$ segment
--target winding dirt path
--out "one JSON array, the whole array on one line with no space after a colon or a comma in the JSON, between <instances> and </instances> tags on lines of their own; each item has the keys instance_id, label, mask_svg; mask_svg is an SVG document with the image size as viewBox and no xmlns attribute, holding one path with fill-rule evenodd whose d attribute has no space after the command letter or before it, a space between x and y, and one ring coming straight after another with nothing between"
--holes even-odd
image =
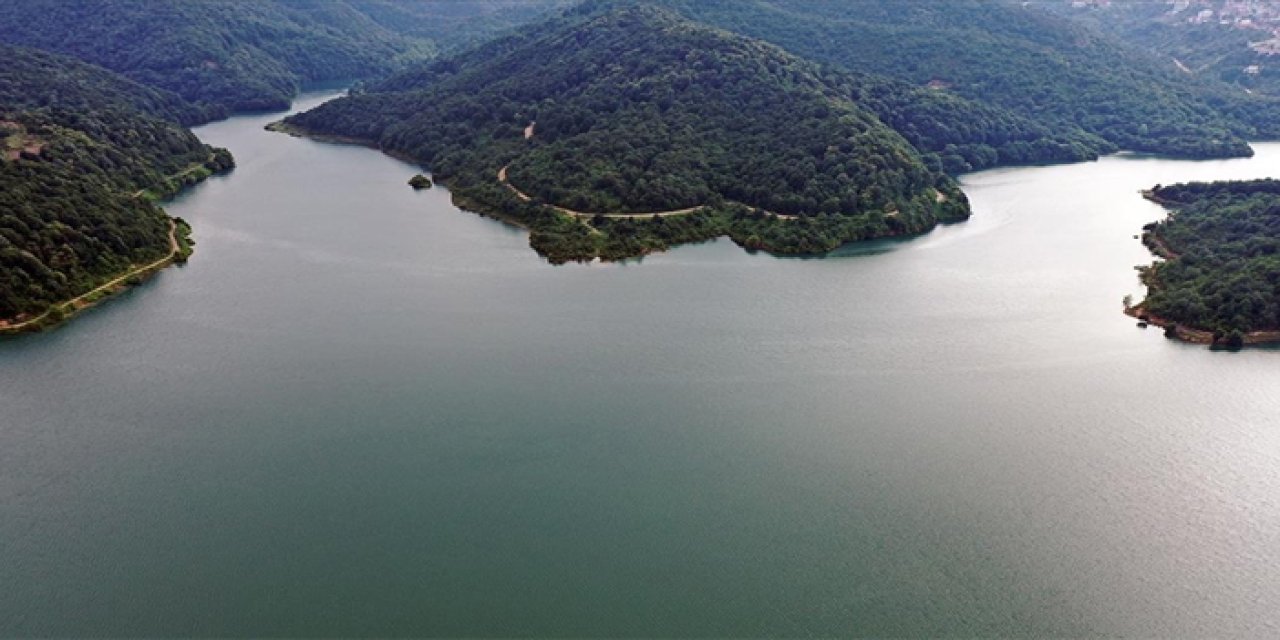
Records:
<instances>
[{"instance_id":1,"label":"winding dirt path","mask_svg":"<svg viewBox=\"0 0 1280 640\"><path fill-rule=\"evenodd\" d=\"M198 163L193 163L181 171L167 176L166 179L173 180L182 178L206 166L206 164L214 159L215 155L211 153L204 162ZM131 195L135 198L141 198L149 189L145 188L136 191Z\"/></svg>"},{"instance_id":2,"label":"winding dirt path","mask_svg":"<svg viewBox=\"0 0 1280 640\"><path fill-rule=\"evenodd\" d=\"M52 305L42 314L24 321L13 323L8 320L0 320L0 331L16 331L40 322L47 318L54 308L65 309L69 307L79 307L88 303L88 298L94 295L120 285L129 279L151 270L165 266L177 256L180 250L176 237L176 224L173 219L169 219L169 233L170 253L161 259L131 270L120 276L108 282L82 294L66 301Z\"/></svg>"},{"instance_id":3,"label":"winding dirt path","mask_svg":"<svg viewBox=\"0 0 1280 640\"><path fill-rule=\"evenodd\" d=\"M562 213L581 219L589 219L599 216L607 218L629 218L634 219L677 216L686 215L705 209L708 205L702 205L680 209L660 211L615 213L594 213L577 211L556 205L546 204L551 208ZM508 164L499 169L497 176L498 181L523 202L530 202L532 198L509 182L507 176ZM767 214L785 220L796 220L799 216L786 214L782 214L761 210Z\"/></svg>"},{"instance_id":4,"label":"winding dirt path","mask_svg":"<svg viewBox=\"0 0 1280 640\"><path fill-rule=\"evenodd\" d=\"M646 218L685 215L704 209L707 205L702 205L681 209L661 211L617 213L594 213L578 211L555 205L548 204L547 206L560 212L574 217L588 219L598 216L609 218ZM497 179L519 199L528 203L532 198L510 183L507 177L508 165L502 167L497 174Z\"/></svg>"},{"instance_id":5,"label":"winding dirt path","mask_svg":"<svg viewBox=\"0 0 1280 640\"><path fill-rule=\"evenodd\" d=\"M546 204L551 208L564 214L580 219L589 219L599 216L607 218L630 218L634 219L686 215L707 208L707 204L674 210L642 212L610 213L594 213L577 211L556 205ZM532 200L531 196L523 192L509 182L507 177L509 164L501 167L497 173L497 180L508 189L521 201L528 202ZM532 139L535 133L536 121L531 121L524 130L524 136L526 140ZM790 220L798 219L798 216L776 213L765 211L765 213L781 219Z\"/></svg>"}]
</instances>

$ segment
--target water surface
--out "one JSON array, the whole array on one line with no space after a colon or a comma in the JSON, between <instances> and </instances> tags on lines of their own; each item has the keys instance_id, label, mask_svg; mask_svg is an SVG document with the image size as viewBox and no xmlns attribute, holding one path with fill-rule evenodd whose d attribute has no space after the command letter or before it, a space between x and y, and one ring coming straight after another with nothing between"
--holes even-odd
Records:
<instances>
[{"instance_id":1,"label":"water surface","mask_svg":"<svg viewBox=\"0 0 1280 640\"><path fill-rule=\"evenodd\" d=\"M1124 294L1141 294L1133 267L1151 259L1133 235L1163 212L1137 194L1156 183L1280 174L1280 144L1260 144L1253 159L1198 162L1113 157L1078 165L988 171L963 178L975 217L909 241L850 246L825 259L797 260L748 253L723 239L620 265L549 265L529 249L523 231L454 208L441 187L416 193L404 183L419 169L361 147L322 144L262 131L275 116L244 116L198 128L201 138L235 152L240 167L193 189L168 208L191 222L198 245L191 261L56 331L0 344L0 635L1089 635L1276 635L1280 630L1280 354L1259 348L1232 355L1167 341L1119 313Z\"/></svg>"}]
</instances>

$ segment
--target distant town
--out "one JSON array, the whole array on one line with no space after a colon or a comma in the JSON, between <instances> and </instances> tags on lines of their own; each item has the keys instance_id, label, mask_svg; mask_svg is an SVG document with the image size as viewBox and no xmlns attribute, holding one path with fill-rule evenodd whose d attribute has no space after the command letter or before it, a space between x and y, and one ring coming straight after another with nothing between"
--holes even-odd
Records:
<instances>
[{"instance_id":1,"label":"distant town","mask_svg":"<svg viewBox=\"0 0 1280 640\"><path fill-rule=\"evenodd\" d=\"M1228 28L1257 31L1256 35L1249 38L1249 48L1263 56L1280 55L1280 3L1273 0L1167 0L1163 3L1168 7L1167 22L1171 24L1204 25L1219 25ZM1071 7L1079 9L1094 7L1103 9L1121 5L1112 0L1071 0ZM1261 70L1259 63L1243 67L1244 74L1257 75Z\"/></svg>"}]
</instances>

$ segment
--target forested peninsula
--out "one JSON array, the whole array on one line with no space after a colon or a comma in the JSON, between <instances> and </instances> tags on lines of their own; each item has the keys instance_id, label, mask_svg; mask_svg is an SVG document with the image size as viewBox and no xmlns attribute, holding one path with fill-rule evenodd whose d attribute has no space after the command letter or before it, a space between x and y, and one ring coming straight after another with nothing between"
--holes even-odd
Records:
<instances>
[{"instance_id":1,"label":"forested peninsula","mask_svg":"<svg viewBox=\"0 0 1280 640\"><path fill-rule=\"evenodd\" d=\"M199 110L170 93L146 87L101 68L45 52L0 45L0 145L0 332L35 329L55 323L116 288L102 285L145 275L170 260L184 258L189 251L182 223L172 221L154 202L212 174L232 168L230 153L204 144L179 123L201 118Z\"/></svg>"},{"instance_id":2,"label":"forested peninsula","mask_svg":"<svg viewBox=\"0 0 1280 640\"><path fill-rule=\"evenodd\" d=\"M1280 341L1280 179L1158 185L1144 194L1150 199L1172 209L1167 219L1146 226L1143 241L1162 260L1142 269L1141 275L1150 292L1145 300L1127 309L1130 314L1165 327L1167 336L1229 348L1240 348L1243 344Z\"/></svg>"},{"instance_id":3,"label":"forested peninsula","mask_svg":"<svg viewBox=\"0 0 1280 640\"><path fill-rule=\"evenodd\" d=\"M292 132L354 139L421 162L450 187L460 205L517 222L531 229L531 246L554 262L635 256L724 234L746 247L780 253L822 253L848 241L918 232L968 216L967 204L949 175L996 166L1089 160L1123 149L1190 158L1251 156L1245 137L1274 137L1280 130L1280 104L1273 99L1232 94L1222 86L1177 76L1145 53L1129 50L1115 38L1047 12L1005 2L862 2L854 12L847 5L801 0L687 1L592 0L472 50L415 67L278 125Z\"/></svg>"},{"instance_id":4,"label":"forested peninsula","mask_svg":"<svg viewBox=\"0 0 1280 640\"><path fill-rule=\"evenodd\" d=\"M832 75L773 46L689 22L668 11L648 6L626 6L599 13L582 11L387 81L365 93L334 101L284 121L294 131L353 137L421 161L451 187L459 203L530 227L532 246L553 261L624 258L725 234L745 247L781 253L819 253L853 240L922 232L941 222L966 219L968 204L954 181L850 95L858 77ZM681 215L646 215L684 211Z\"/></svg>"}]
</instances>

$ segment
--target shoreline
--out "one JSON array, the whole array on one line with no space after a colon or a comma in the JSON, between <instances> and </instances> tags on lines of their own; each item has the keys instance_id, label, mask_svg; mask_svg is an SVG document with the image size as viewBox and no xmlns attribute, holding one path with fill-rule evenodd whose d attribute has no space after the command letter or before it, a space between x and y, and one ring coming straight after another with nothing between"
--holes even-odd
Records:
<instances>
[{"instance_id":1,"label":"shoreline","mask_svg":"<svg viewBox=\"0 0 1280 640\"><path fill-rule=\"evenodd\" d=\"M324 143L358 146L381 152L393 158L427 171L428 167L421 161L405 153L386 149L370 139L316 132L279 120L263 126L264 130ZM714 209L708 204L680 210L637 213L594 213L578 212L555 205L541 204L552 210L591 229L590 220L598 215L605 218L647 220L653 218L686 216L701 211ZM507 216L452 190L448 179L437 179L433 174L433 183L449 190L452 204L460 210L511 225L531 233L536 231L523 221ZM622 257L609 257L601 255L563 260L554 259L535 248L537 254L554 265L576 262L584 264L597 263L617 263L638 259L668 250L673 247L658 248L646 247L636 253ZM775 252L765 247L749 247L726 233L678 244L701 243L725 236L748 252L763 251L779 257L820 257L830 252L814 253L797 253ZM495 181L520 202L532 202L533 198L524 193L504 179L506 164L496 172ZM734 202L730 204L748 207L778 221L796 221L802 216L777 213ZM921 232L900 232L842 243L840 246L864 241L917 235ZM937 203L946 202L948 197L935 189L932 200ZM886 218L894 218L899 214L896 210L886 214ZM940 220L935 226L951 224Z\"/></svg>"},{"instance_id":2,"label":"shoreline","mask_svg":"<svg viewBox=\"0 0 1280 640\"><path fill-rule=\"evenodd\" d=\"M148 279L164 268L176 263L183 265L194 251L191 226L184 220L170 216L156 201L170 199L210 177L228 172L235 166L227 150L215 149L203 162L192 163L180 172L164 177L171 188L159 193L147 187L129 194L131 198L153 202L169 223L169 252L160 259L113 276L106 282L70 299L52 303L44 312L31 318L21 319L17 316L10 318L0 318L0 337L56 328L88 309L117 294ZM223 153L231 163L224 166L212 165ZM167 181L178 181L174 185Z\"/></svg>"},{"instance_id":3,"label":"shoreline","mask_svg":"<svg viewBox=\"0 0 1280 640\"><path fill-rule=\"evenodd\" d=\"M287 123L282 120L265 125L264 129L302 139L308 139L324 143L360 146L378 151L398 160L424 169L428 169L422 162L405 153L387 149L370 140L355 137L313 132ZM549 203L543 205L568 216L580 219L589 219L598 215L608 218L625 218L642 219L686 215L708 208L708 205L700 205L679 210L631 213L612 213L608 212L594 213L577 211ZM475 202L468 200L461 201L453 194L454 203L458 208L484 216L509 222L521 228L530 229L526 225L486 211L478 210ZM512 185L505 177L509 164L501 167L496 174L497 181L522 202L532 202L533 198ZM433 174L432 179L435 183L449 188L448 180L436 179ZM781 219L794 219L798 216L769 213Z\"/></svg>"},{"instance_id":4,"label":"shoreline","mask_svg":"<svg viewBox=\"0 0 1280 640\"><path fill-rule=\"evenodd\" d=\"M561 213L580 219L588 220L598 216L606 218L629 219L646 219L687 215L713 207L706 204L672 210L641 212L586 212L573 210L562 206L544 202L543 205ZM510 165L508 164L501 167L497 173L497 180L523 202L532 202L533 198L519 189L508 180L507 171ZM726 204L738 205L754 210L758 210L769 216L782 220L795 220L801 217L797 215L776 213L736 201L726 200ZM946 196L935 189L935 203L947 202ZM897 210L885 215L891 217L897 216Z\"/></svg>"},{"instance_id":5,"label":"shoreline","mask_svg":"<svg viewBox=\"0 0 1280 640\"><path fill-rule=\"evenodd\" d=\"M358 146L374 150L400 161L430 172L425 165L408 154L385 149L373 141L355 137L311 132L303 128L288 124L281 120L264 125L264 130L280 133L296 138L331 144ZM528 225L516 219L486 210L479 203L459 195L449 187L449 181L442 179L438 179L432 174L433 185L438 185L449 191L452 204L459 209L484 217L502 222L527 231L532 230Z\"/></svg>"},{"instance_id":6,"label":"shoreline","mask_svg":"<svg viewBox=\"0 0 1280 640\"><path fill-rule=\"evenodd\" d=\"M1124 308L1124 314L1153 326L1160 327L1166 331L1166 337L1190 344L1199 344L1211 346L1219 345L1226 349L1224 342L1214 340L1214 332L1206 329L1186 325L1148 313L1142 303ZM1280 329L1251 331L1243 334L1243 345L1250 346L1280 343Z\"/></svg>"},{"instance_id":7,"label":"shoreline","mask_svg":"<svg viewBox=\"0 0 1280 640\"><path fill-rule=\"evenodd\" d=\"M313 132L280 120L263 126L265 130L323 143L358 146L374 150L406 163L429 171L423 163L407 154L386 149L371 140L354 137ZM432 179L435 185L443 187L449 191L451 204L457 209L519 228L531 234L535 230L523 221L502 214L470 198L463 196L451 189L448 180L438 179L433 175ZM587 259L556 261L541 253L534 252L554 266L570 262L585 264L600 262L611 263L639 259L656 252L651 249L646 249L639 254L618 259L613 259L597 256ZM532 199L501 179L501 174L498 181L524 203ZM559 212L586 224L589 219L551 205L546 205ZM695 211L706 207L697 207Z\"/></svg>"},{"instance_id":8,"label":"shoreline","mask_svg":"<svg viewBox=\"0 0 1280 640\"><path fill-rule=\"evenodd\" d=\"M1175 339L1185 343L1207 345L1213 348L1228 348L1224 341L1215 339L1214 331L1181 323L1151 314L1145 310L1145 300L1133 305L1126 305L1124 309L1125 314L1140 321L1164 329L1166 338ZM1179 256L1154 231L1145 231L1141 238L1143 244L1154 257L1164 260L1176 260ZM1242 335L1244 346L1280 343L1280 329L1248 331ZM1168 209L1186 204L1159 197L1150 189L1141 190L1142 197ZM1148 296L1159 287L1148 280L1150 266L1142 266L1140 278L1148 290ZM1165 217L1173 214L1170 210Z\"/></svg>"},{"instance_id":9,"label":"shoreline","mask_svg":"<svg viewBox=\"0 0 1280 640\"><path fill-rule=\"evenodd\" d=\"M1156 194L1154 189L1144 189L1139 191L1143 198L1147 200L1167 208L1171 208L1186 205L1184 203L1162 198Z\"/></svg>"},{"instance_id":10,"label":"shoreline","mask_svg":"<svg viewBox=\"0 0 1280 640\"><path fill-rule=\"evenodd\" d=\"M59 327L80 314L125 291L146 281L170 265L184 263L193 252L190 226L180 218L168 217L169 226L169 253L156 261L131 269L113 277L106 282L84 293L64 301L53 303L43 314L15 322L14 318L0 319L0 336L39 332Z\"/></svg>"},{"instance_id":11,"label":"shoreline","mask_svg":"<svg viewBox=\"0 0 1280 640\"><path fill-rule=\"evenodd\" d=\"M295 138L311 140L324 143L359 146L375 150L401 161L429 171L422 162L405 153L383 148L373 140L354 137L313 132L287 123L282 119L265 125L262 129L273 132L285 134ZM433 174L432 178L433 182L439 183Z\"/></svg>"}]
</instances>

